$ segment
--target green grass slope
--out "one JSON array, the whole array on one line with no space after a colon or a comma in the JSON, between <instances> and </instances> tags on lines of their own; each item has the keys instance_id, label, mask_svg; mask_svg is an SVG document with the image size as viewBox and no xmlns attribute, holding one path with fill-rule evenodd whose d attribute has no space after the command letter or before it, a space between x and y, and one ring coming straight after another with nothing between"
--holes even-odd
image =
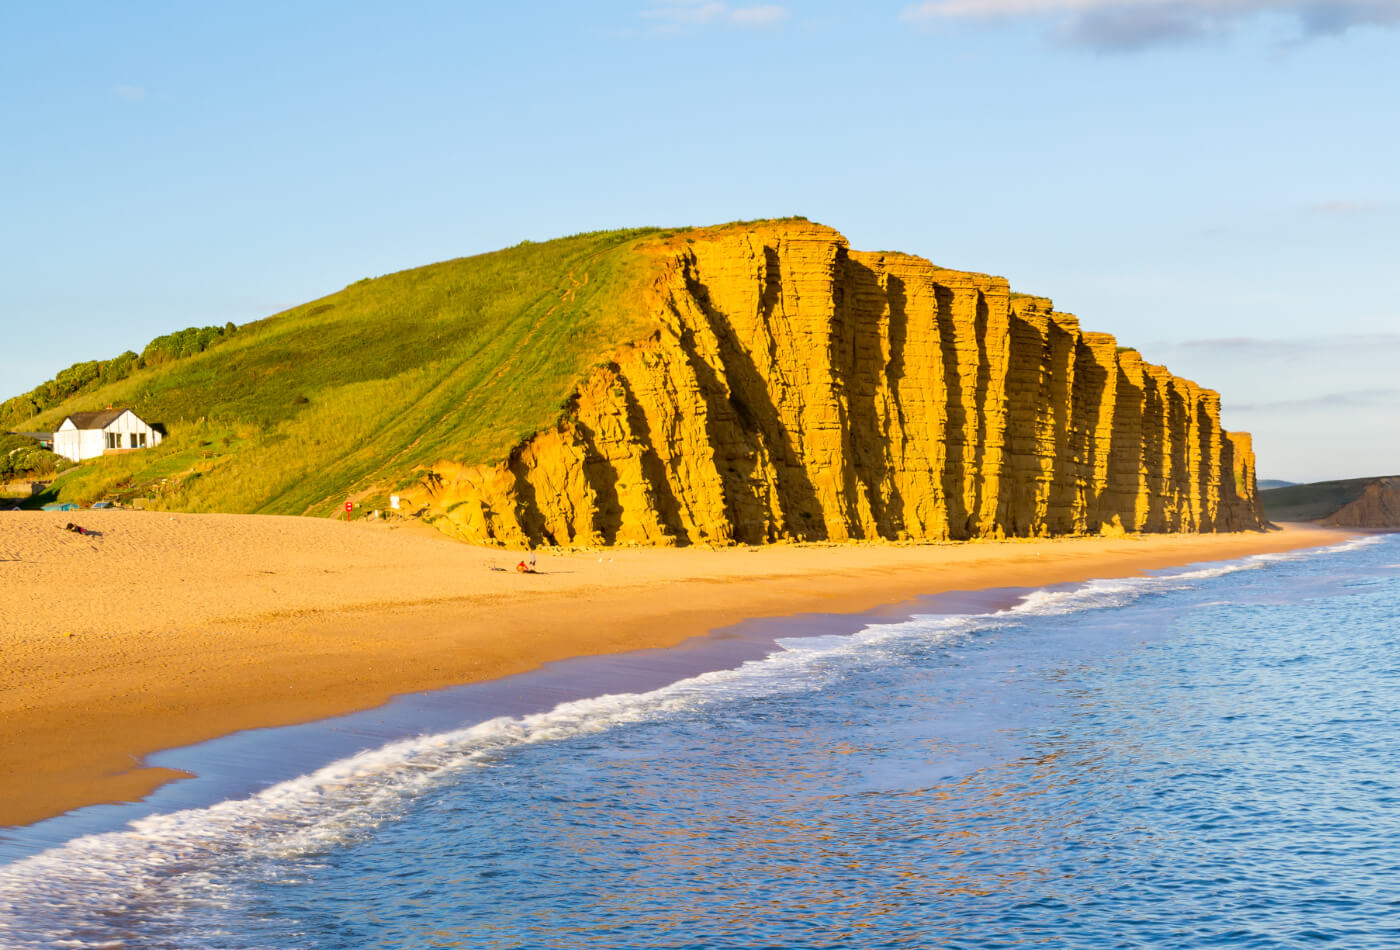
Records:
<instances>
[{"instance_id":1,"label":"green grass slope","mask_svg":"<svg viewBox=\"0 0 1400 950\"><path fill-rule=\"evenodd\" d=\"M1259 491L1259 496L1267 517L1272 521L1295 522L1315 521L1331 516L1342 508L1358 499L1375 478L1352 479L1302 484Z\"/></svg>"},{"instance_id":2,"label":"green grass slope","mask_svg":"<svg viewBox=\"0 0 1400 950\"><path fill-rule=\"evenodd\" d=\"M217 346L169 362L143 367L124 378L68 399L13 427L26 430L54 429L69 412L128 405L147 421L165 424L169 437L155 449L92 460L64 474L40 500L90 502L99 498L148 498L161 507L198 511L328 514L352 494L368 494L367 504L412 480L415 467L445 458L468 464L501 460L523 438L556 422L575 384L618 344L646 335L644 310L635 305L647 271L638 249L654 231L632 230L585 234L449 261L357 283L326 297L240 328Z\"/></svg>"}]
</instances>

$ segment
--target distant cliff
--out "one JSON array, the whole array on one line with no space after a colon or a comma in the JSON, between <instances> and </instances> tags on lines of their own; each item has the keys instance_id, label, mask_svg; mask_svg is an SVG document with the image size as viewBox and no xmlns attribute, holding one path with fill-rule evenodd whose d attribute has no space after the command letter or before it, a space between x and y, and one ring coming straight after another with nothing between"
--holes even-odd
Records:
<instances>
[{"instance_id":1,"label":"distant cliff","mask_svg":"<svg viewBox=\"0 0 1400 950\"><path fill-rule=\"evenodd\" d=\"M499 464L433 463L405 499L441 528L473 542L510 544L660 544L1042 536L1120 531L1171 532L1238 530L1262 526L1250 439L1221 429L1219 395L1119 347L1108 334L1082 331L1075 316L1055 311L1048 299L1012 294L1003 278L943 269L915 256L854 251L836 231L801 220L688 231L661 237L638 250L649 270L640 298L652 332L606 356L576 388L559 423L522 440Z\"/></svg>"},{"instance_id":2,"label":"distant cliff","mask_svg":"<svg viewBox=\"0 0 1400 950\"><path fill-rule=\"evenodd\" d=\"M1272 521L1313 521L1332 526L1387 530L1400 530L1400 476L1388 476L1291 485L1259 493L1263 509Z\"/></svg>"},{"instance_id":3,"label":"distant cliff","mask_svg":"<svg viewBox=\"0 0 1400 950\"><path fill-rule=\"evenodd\" d=\"M1395 530L1400 529L1400 478L1378 478L1366 487L1361 497L1341 509L1326 519L1326 523L1342 526Z\"/></svg>"}]
</instances>

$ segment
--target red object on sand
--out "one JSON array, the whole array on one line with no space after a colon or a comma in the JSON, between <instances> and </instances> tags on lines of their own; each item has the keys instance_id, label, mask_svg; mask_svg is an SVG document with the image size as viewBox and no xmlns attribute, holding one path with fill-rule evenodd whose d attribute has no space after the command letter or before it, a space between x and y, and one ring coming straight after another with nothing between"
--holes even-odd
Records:
<instances>
[{"instance_id":1,"label":"red object on sand","mask_svg":"<svg viewBox=\"0 0 1400 950\"><path fill-rule=\"evenodd\" d=\"M352 512L353 508L353 501L347 500L345 504L345 511L348 513Z\"/></svg>"}]
</instances>

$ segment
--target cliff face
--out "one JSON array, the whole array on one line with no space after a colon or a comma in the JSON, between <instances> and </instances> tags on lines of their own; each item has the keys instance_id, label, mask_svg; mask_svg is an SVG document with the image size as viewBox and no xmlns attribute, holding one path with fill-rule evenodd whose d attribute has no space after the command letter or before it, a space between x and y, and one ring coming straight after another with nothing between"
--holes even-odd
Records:
<instances>
[{"instance_id":1,"label":"cliff face","mask_svg":"<svg viewBox=\"0 0 1400 950\"><path fill-rule=\"evenodd\" d=\"M1400 477L1378 478L1366 486L1360 497L1346 505L1329 517L1322 519L1324 523L1350 527L1390 530L1400 529Z\"/></svg>"},{"instance_id":2,"label":"cliff face","mask_svg":"<svg viewBox=\"0 0 1400 950\"><path fill-rule=\"evenodd\" d=\"M1127 531L1217 531L1260 527L1249 438L1220 430L1218 396L1118 348L1110 335L1082 331L1075 316L1057 312L1048 300L1011 294L1003 278L941 269L916 256L853 251L836 231L803 221L686 233L651 251L655 275L646 300L657 321L650 337L621 349L581 385L562 423L527 440L497 466L436 465L409 498L442 526L475 543L677 544L866 539L956 539Z\"/></svg>"}]
</instances>

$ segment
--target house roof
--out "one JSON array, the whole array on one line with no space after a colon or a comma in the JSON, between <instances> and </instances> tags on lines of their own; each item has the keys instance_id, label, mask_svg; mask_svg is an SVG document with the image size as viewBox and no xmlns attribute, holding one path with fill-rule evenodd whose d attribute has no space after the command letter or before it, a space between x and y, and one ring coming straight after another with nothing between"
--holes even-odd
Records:
<instances>
[{"instance_id":1,"label":"house roof","mask_svg":"<svg viewBox=\"0 0 1400 950\"><path fill-rule=\"evenodd\" d=\"M66 418L71 419L77 429L101 429L105 427L129 410L124 408L84 412L76 412L71 414Z\"/></svg>"}]
</instances>

